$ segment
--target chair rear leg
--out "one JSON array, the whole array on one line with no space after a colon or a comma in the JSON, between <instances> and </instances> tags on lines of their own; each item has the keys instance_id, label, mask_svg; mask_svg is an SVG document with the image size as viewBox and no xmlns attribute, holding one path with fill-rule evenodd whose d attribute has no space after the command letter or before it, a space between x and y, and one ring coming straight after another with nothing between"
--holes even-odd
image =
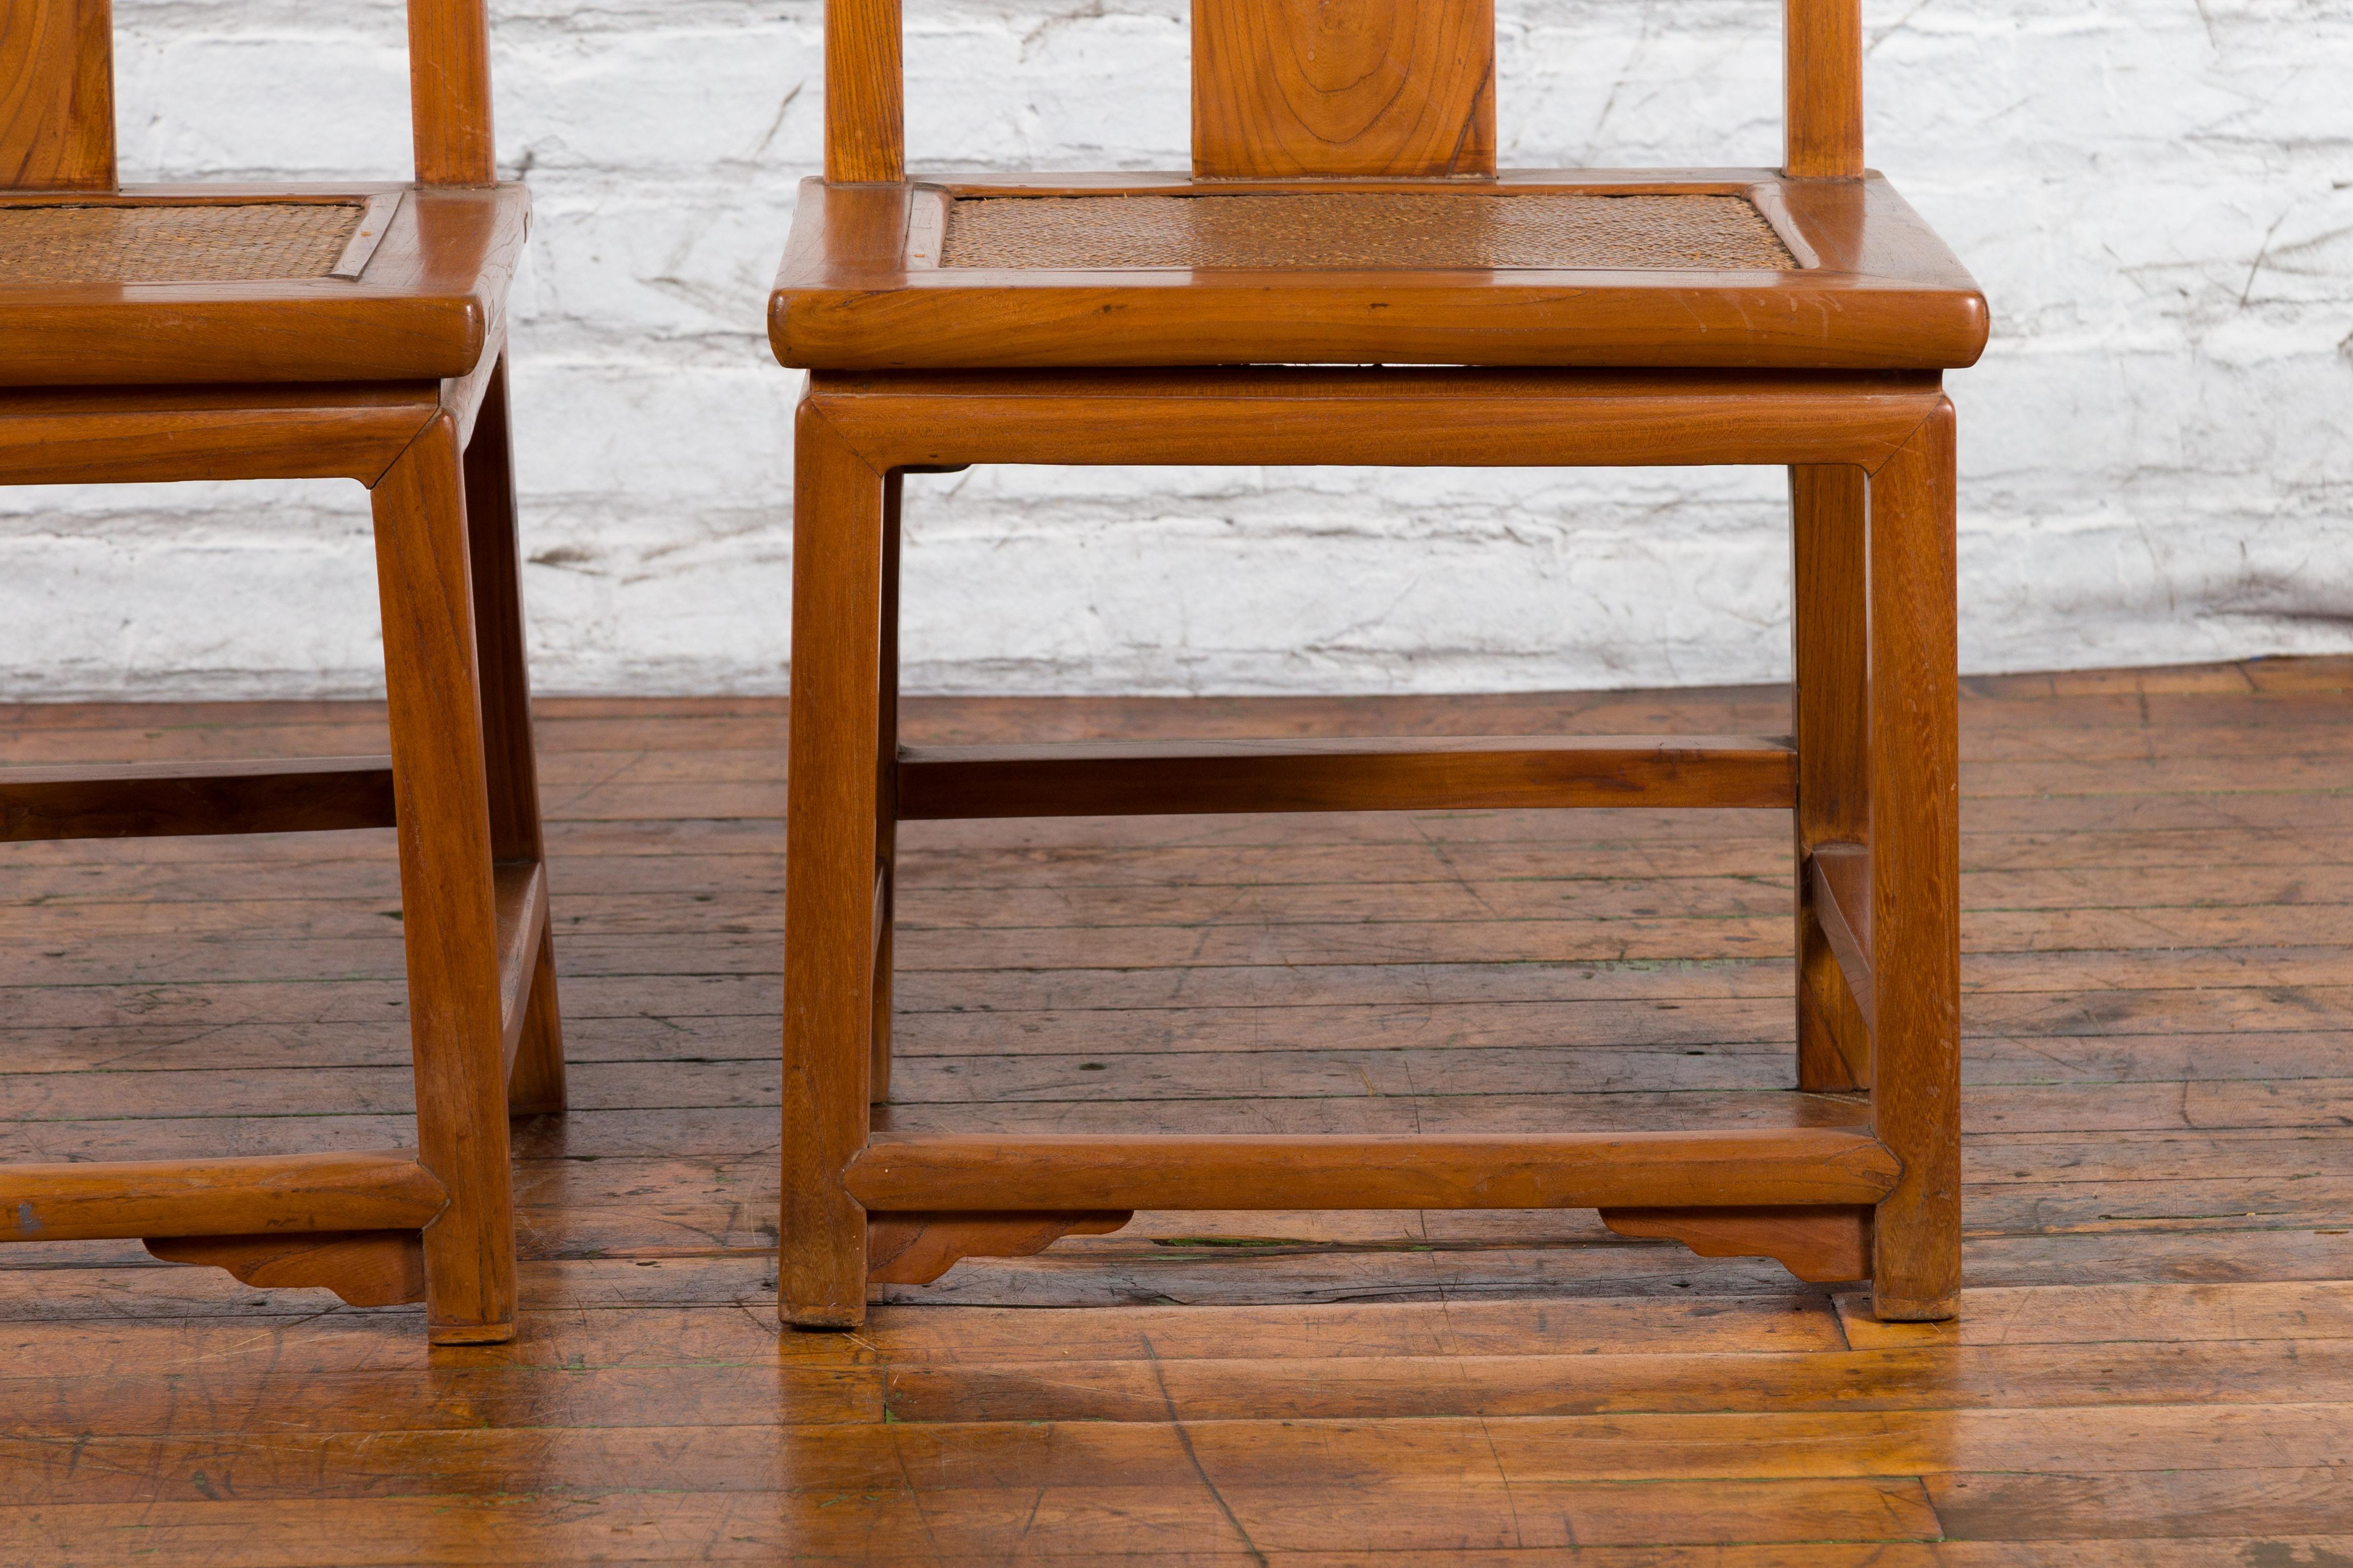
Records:
<instances>
[{"instance_id":1,"label":"chair rear leg","mask_svg":"<svg viewBox=\"0 0 2353 1568\"><path fill-rule=\"evenodd\" d=\"M1881 1320L1931 1321L1956 1315L1960 1284L1958 854L1954 416L1945 402L1870 480L1868 499L1871 666L1869 754L1874 1016L1871 1092L1874 1131L1905 1164L1897 1185L1876 1207L1873 1233L1873 1307Z\"/></svg>"},{"instance_id":2,"label":"chair rear leg","mask_svg":"<svg viewBox=\"0 0 2353 1568\"><path fill-rule=\"evenodd\" d=\"M435 1344L499 1342L512 1337L515 1305L514 1237L492 879L492 838L461 464L456 420L445 411L434 418L375 487L373 500L385 645L421 1162L443 1183L449 1203L424 1229L429 1331Z\"/></svg>"},{"instance_id":3,"label":"chair rear leg","mask_svg":"<svg viewBox=\"0 0 2353 1568\"><path fill-rule=\"evenodd\" d=\"M512 463L506 365L503 353L488 384L463 463L472 578L472 599L479 653L493 859L543 863L544 850L537 788ZM561 1110L565 1106L565 1076L553 951L552 931L540 942L523 1025L508 1086L508 1114L517 1116Z\"/></svg>"},{"instance_id":4,"label":"chair rear leg","mask_svg":"<svg viewBox=\"0 0 2353 1568\"><path fill-rule=\"evenodd\" d=\"M1799 777L1795 826L1797 883L1797 1078L1799 1089L1819 1091L1861 1089L1869 1080L1868 1031L1814 910L1808 858L1823 844L1861 844L1868 834L1868 780L1865 763L1867 639L1865 560L1865 472L1851 466L1791 468L1794 711Z\"/></svg>"},{"instance_id":5,"label":"chair rear leg","mask_svg":"<svg viewBox=\"0 0 2353 1568\"><path fill-rule=\"evenodd\" d=\"M880 863L876 833L881 715L882 574L887 482L805 401L797 423L786 918L780 1317L804 1328L853 1328L864 1320L868 1218L844 1184L844 1169L868 1141L873 1051Z\"/></svg>"},{"instance_id":6,"label":"chair rear leg","mask_svg":"<svg viewBox=\"0 0 2353 1568\"><path fill-rule=\"evenodd\" d=\"M880 873L881 907L876 913L877 939L874 959L869 1094L872 1104L889 1101L892 1066L892 973L896 894L895 835L897 817L896 760L899 643L899 581L902 476L894 470L884 477L879 657L876 816L876 852Z\"/></svg>"}]
</instances>

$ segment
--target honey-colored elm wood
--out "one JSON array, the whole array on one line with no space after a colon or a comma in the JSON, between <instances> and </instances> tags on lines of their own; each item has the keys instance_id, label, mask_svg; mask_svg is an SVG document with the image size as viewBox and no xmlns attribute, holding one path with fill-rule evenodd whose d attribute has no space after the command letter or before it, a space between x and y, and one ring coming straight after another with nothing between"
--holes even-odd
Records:
<instances>
[{"instance_id":1,"label":"honey-colored elm wood","mask_svg":"<svg viewBox=\"0 0 2353 1568\"><path fill-rule=\"evenodd\" d=\"M1862 61L1862 52L1860 0L1784 0L1785 173L1793 178L1852 180L1864 176Z\"/></svg>"},{"instance_id":2,"label":"honey-colored elm wood","mask_svg":"<svg viewBox=\"0 0 2353 1568\"><path fill-rule=\"evenodd\" d=\"M844 1171L866 1142L871 1100L878 864L875 819L880 773L881 588L886 483L882 473L861 459L818 409L805 398L797 422L792 618L793 721L789 732L786 846L780 1294L784 1315L797 1327L849 1327L863 1321L867 1214L844 1185Z\"/></svg>"},{"instance_id":3,"label":"honey-colored elm wood","mask_svg":"<svg viewBox=\"0 0 2353 1568\"><path fill-rule=\"evenodd\" d=\"M0 189L79 193L111 190L115 183L115 136L110 0L9 0L0 26L7 46L0 51Z\"/></svg>"},{"instance_id":4,"label":"honey-colored elm wood","mask_svg":"<svg viewBox=\"0 0 2353 1568\"><path fill-rule=\"evenodd\" d=\"M892 183L904 178L901 0L825 0L825 179L835 184Z\"/></svg>"},{"instance_id":5,"label":"honey-colored elm wood","mask_svg":"<svg viewBox=\"0 0 2353 1568\"><path fill-rule=\"evenodd\" d=\"M1873 898L1869 848L1859 844L1820 844L1802 861L1800 881L1816 935L1830 957L1830 970L1820 973L1818 984L1827 991L1842 992L1846 1002L1841 1010L1861 1032L1862 1047L1867 1050L1869 1027L1875 1014L1871 916ZM1844 1085L1820 1085L1811 1087L1848 1088ZM1857 1059L1867 1068L1867 1055Z\"/></svg>"},{"instance_id":6,"label":"honey-colored elm wood","mask_svg":"<svg viewBox=\"0 0 2353 1568\"><path fill-rule=\"evenodd\" d=\"M1067 194L1065 184L804 184L769 311L770 342L782 363L808 369L998 369L1294 363L1474 363L1490 365L1933 370L1973 364L1988 338L1988 309L1974 281L1884 179L1801 182L1760 168L1698 171L1669 191L1764 193L1820 265L1783 272L1478 268L1301 271L936 268L906 256L915 205L940 189L998 195ZM1656 189L1655 177L1552 170L1496 184L1487 200L1554 190L1628 194ZM1087 194L1223 194L1220 184L1159 186L1134 178ZM1291 181L1282 190L1329 188Z\"/></svg>"},{"instance_id":7,"label":"honey-colored elm wood","mask_svg":"<svg viewBox=\"0 0 2353 1568\"><path fill-rule=\"evenodd\" d=\"M416 0L408 8L416 184L115 187L109 46L103 0L10 0L0 71L0 209L41 206L69 187L78 205L134 207L322 202L357 209L351 236L327 275L280 281L26 283L0 265L0 481L18 484L342 477L373 488L392 755L274 763L183 761L97 768L0 769L0 838L14 840L396 828L419 1141L415 1155L218 1159L0 1169L0 1188L27 1192L13 1238L145 1237L157 1257L218 1266L254 1284L325 1284L362 1305L427 1300L428 1335L438 1344L504 1340L514 1331L514 1233L507 1118L563 1107L563 1067L524 655L503 359L504 300L528 224L527 193L493 183L486 21L480 0Z\"/></svg>"},{"instance_id":8,"label":"honey-colored elm wood","mask_svg":"<svg viewBox=\"0 0 2353 1568\"><path fill-rule=\"evenodd\" d=\"M902 748L898 760L898 816L904 819L1297 811L1413 810L1634 806L1786 807L1794 800L1795 754L1785 742L1766 737L1562 737L1525 736L1276 741L1236 740L1182 743L1111 742Z\"/></svg>"},{"instance_id":9,"label":"honey-colored elm wood","mask_svg":"<svg viewBox=\"0 0 2353 1568\"><path fill-rule=\"evenodd\" d=\"M402 197L362 275L259 281L12 286L0 268L0 386L236 384L235 399L258 384L327 382L427 382L467 375L502 338L504 302L528 228L529 196L522 184L462 187L353 183L345 185L132 185L94 201L132 205L193 201L364 199L395 193ZM46 198L0 193L0 205L31 204Z\"/></svg>"},{"instance_id":10,"label":"honey-colored elm wood","mask_svg":"<svg viewBox=\"0 0 2353 1568\"><path fill-rule=\"evenodd\" d=\"M1951 417L1940 372L1974 363L1988 339L1986 301L1960 263L1862 157L1860 14L1852 0L1787 0L1784 169L1495 171L1493 15L1487 0L1201 0L1194 8L1191 172L910 178L904 165L899 7L894 0L828 0L826 178L805 184L769 310L778 361L811 372L797 416L792 726L787 810L782 1316L805 1327L859 1323L873 1258L901 1258L914 1215L1020 1212L1023 1244L1050 1235L1049 1218L1139 1207L1602 1206L1702 1247L1783 1257L1839 1279L1870 1271L1882 1317L1947 1316L1958 1280ZM1868 1113L1869 1128L1518 1141L949 1135L896 1130L887 1100L899 818L1602 805L1795 808L1799 1089L1869 1092L1869 1102L1805 1100L1809 1114ZM1795 741L1519 735L1461 739L896 743L898 474L980 464L1773 465L1790 470L1798 693ZM1370 266L1305 237L1290 255L1095 244L1140 216L1173 234L1208 212L1170 204L1314 194L1319 212L1356 193L1387 215L1516 201L1473 222L1563 237L1554 250L1414 250L1410 265ZM1515 930L1476 956L1553 957ZM1259 214L1276 236L1297 201Z\"/></svg>"},{"instance_id":11,"label":"honey-colored elm wood","mask_svg":"<svg viewBox=\"0 0 2353 1568\"><path fill-rule=\"evenodd\" d=\"M1950 404L1942 404L1896 455L1873 474L1868 493L1871 678L1869 697L1871 1019L1874 1044L1871 1088L1873 1131L1905 1165L1898 1185L1876 1208L1873 1251L1873 1310L1883 1321L1951 1318L1960 1288L1958 818L1955 528L1955 419Z\"/></svg>"},{"instance_id":12,"label":"honey-colored elm wood","mask_svg":"<svg viewBox=\"0 0 2353 1568\"><path fill-rule=\"evenodd\" d=\"M164 1261L222 1268L244 1283L261 1289L319 1288L329 1289L353 1307L408 1305L426 1300L427 1291L423 1245L411 1228L301 1234L213 1235L147 1238L147 1251Z\"/></svg>"},{"instance_id":13,"label":"honey-colored elm wood","mask_svg":"<svg viewBox=\"0 0 2353 1568\"><path fill-rule=\"evenodd\" d=\"M805 394L839 437L877 470L988 463L1394 464L1418 466L1611 466L1841 463L1873 469L1900 448L1942 397L1936 376L1918 373L1807 374L1789 372L1261 368L972 374L817 371Z\"/></svg>"},{"instance_id":14,"label":"honey-colored elm wood","mask_svg":"<svg viewBox=\"0 0 2353 1568\"><path fill-rule=\"evenodd\" d=\"M323 1291L248 1292L219 1270L147 1268L136 1246L3 1250L10 1562L114 1557L188 1568L250 1568L261 1542L290 1561L593 1560L629 1531L781 1561L826 1547L856 1560L881 1541L995 1562L1045 1493L1025 1548L1080 1560L1229 1545L1211 1484L1271 1558L1303 1542L1330 1561L1448 1556L1467 1538L1501 1563L1571 1558L1558 1512L1614 1522L1601 1563L2070 1568L2107 1558L2167 1564L2347 1551L2343 1541L2280 1543L2283 1521L2344 1532L2353 1289L2346 1279L2348 972L2342 949L2306 942L2353 876L2347 658L1972 679L1961 695L1970 1131L1969 1288L1952 1328L1873 1322L1867 1295L1604 1232L1589 1214L1164 1215L888 1293L860 1334L779 1336L751 1310L774 1268L775 1075L743 1021L773 1002L782 704L765 699L543 700L543 775L583 792L549 827L565 908L628 954L629 975L593 983L607 1110L518 1156L532 1233L518 1343L427 1357L401 1315L342 1312ZM1272 1128L1340 1124L1398 1106L1380 1062L1413 1059L1416 1116L1584 1125L1693 1047L1736 1068L1744 1101L1781 1104L1788 1036L1783 818L1524 812L1403 822L1315 816L920 826L903 832L900 1119L1008 1130L1205 1128L1232 1107L1165 1098L1159 1072L1215 1058ZM7 945L4 1106L21 1115L47 1082L80 1078L110 1121L8 1126L58 1161L351 1138L349 1080L381 1068L397 980L352 986L300 955L280 979L206 966L210 931L250 926L258 878L218 840L177 843L160 882L104 840L10 854L9 899L66 898L152 922L139 974L109 973L121 926L86 924ZM908 740L1786 728L1780 685L1734 689L1286 699L908 698ZM37 704L0 712L6 756L57 763L123 756L126 738L170 758L367 750L382 721L374 703ZM1460 906L1517 890L1568 917L1620 908L1613 888L1694 913L1666 938L1685 963L1477 963ZM392 908L375 840L265 840L272 893L316 889L317 930ZM1126 953L1130 968L1037 968L1001 927L1004 910L1068 890L1061 964ZM1818 1509L1853 1477L1930 1488L1938 1513ZM1349 879L1389 923L1296 925L1250 944ZM1256 1040L1347 1052L1374 1082L1298 1076ZM1082 1059L1108 1063L1104 1098L1081 1106L1031 1093Z\"/></svg>"},{"instance_id":15,"label":"honey-colored elm wood","mask_svg":"<svg viewBox=\"0 0 2353 1568\"><path fill-rule=\"evenodd\" d=\"M1793 724L1799 778L1793 817L1797 863L1798 1082L1807 1090L1850 1090L1867 1085L1869 1070L1867 1027L1842 983L1813 897L1807 859L1827 842L1860 843L1867 831L1868 779L1863 770L1867 682L1864 470L1850 466L1812 466L1789 468L1792 553Z\"/></svg>"},{"instance_id":16,"label":"honey-colored elm wood","mask_svg":"<svg viewBox=\"0 0 2353 1568\"><path fill-rule=\"evenodd\" d=\"M395 823L391 761L387 756L312 759L298 763L248 762L0 769L0 842L379 828Z\"/></svg>"},{"instance_id":17,"label":"honey-colored elm wood","mask_svg":"<svg viewBox=\"0 0 2353 1568\"><path fill-rule=\"evenodd\" d=\"M132 1237L422 1228L442 1211L448 1197L443 1184L412 1150L200 1159L0 1164L0 1241L50 1241Z\"/></svg>"},{"instance_id":18,"label":"honey-colored elm wood","mask_svg":"<svg viewBox=\"0 0 2353 1568\"><path fill-rule=\"evenodd\" d=\"M1134 1215L1128 1211L1098 1212L870 1214L867 1233L867 1279L871 1283L928 1284L966 1257L1023 1257L1038 1253L1066 1235L1108 1235L1124 1226Z\"/></svg>"},{"instance_id":19,"label":"honey-colored elm wood","mask_svg":"<svg viewBox=\"0 0 2353 1568\"><path fill-rule=\"evenodd\" d=\"M1720 1208L1601 1208L1599 1217L1610 1230L1625 1237L1671 1238L1706 1258L1769 1257L1784 1265L1797 1279L1812 1283L1846 1283L1870 1277L1872 1209L1867 1205L1843 1207L1747 1205Z\"/></svg>"},{"instance_id":20,"label":"honey-colored elm wood","mask_svg":"<svg viewBox=\"0 0 2353 1568\"><path fill-rule=\"evenodd\" d=\"M438 414L373 492L396 798L406 963L422 1157L450 1190L451 1203L425 1232L429 1280L428 1331L436 1343L494 1342L513 1333L514 1287L502 1012L482 709L460 450L454 416Z\"/></svg>"},{"instance_id":21,"label":"honey-colored elm wood","mask_svg":"<svg viewBox=\"0 0 2353 1568\"><path fill-rule=\"evenodd\" d=\"M899 654L899 574L902 474L895 468L884 477L878 660L875 835L877 870L874 915L875 933L871 954L871 1031L868 1090L870 1102L881 1105L890 1100L896 870L896 826L903 813L900 799L902 768L897 734Z\"/></svg>"},{"instance_id":22,"label":"honey-colored elm wood","mask_svg":"<svg viewBox=\"0 0 2353 1568\"><path fill-rule=\"evenodd\" d=\"M371 484L387 469L438 406L438 389L430 382L378 386L351 385L0 388L0 483L30 484L269 478L349 478Z\"/></svg>"},{"instance_id":23,"label":"honey-colored elm wood","mask_svg":"<svg viewBox=\"0 0 2353 1568\"><path fill-rule=\"evenodd\" d=\"M464 490L475 630L481 673L480 688L492 860L528 876L534 939L530 941L528 1001L507 1019L503 1031L510 1043L509 1113L521 1116L563 1110L566 1090L544 868L545 853L538 804L537 767L532 726L504 353L493 360L464 455ZM513 995L512 983L503 983L505 948L502 943L502 995Z\"/></svg>"},{"instance_id":24,"label":"honey-colored elm wood","mask_svg":"<svg viewBox=\"0 0 2353 1568\"><path fill-rule=\"evenodd\" d=\"M848 1163L846 1187L868 1210L1209 1210L1678 1207L1752 1202L1824 1205L1876 1202L1895 1184L1896 1159L1864 1129L1813 1128L1638 1133L1344 1135L1340 1134L879 1134Z\"/></svg>"},{"instance_id":25,"label":"honey-colored elm wood","mask_svg":"<svg viewBox=\"0 0 2353 1568\"><path fill-rule=\"evenodd\" d=\"M1192 6L1192 171L1202 178L1312 176L1492 176L1495 163L1494 25L1492 0L1360 0L1343 5L1311 0L1197 0Z\"/></svg>"}]
</instances>

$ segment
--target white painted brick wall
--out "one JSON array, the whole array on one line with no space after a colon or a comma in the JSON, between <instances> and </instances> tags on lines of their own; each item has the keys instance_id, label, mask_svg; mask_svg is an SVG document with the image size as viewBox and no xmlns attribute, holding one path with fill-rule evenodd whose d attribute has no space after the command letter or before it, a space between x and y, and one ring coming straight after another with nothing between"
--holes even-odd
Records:
<instances>
[{"instance_id":1,"label":"white painted brick wall","mask_svg":"<svg viewBox=\"0 0 2353 1568\"><path fill-rule=\"evenodd\" d=\"M1866 0L1872 154L1978 272L1998 325L1983 365L1954 378L1963 437L1963 659L1975 670L2124 664L2353 647L2353 568L2342 527L2353 504L2353 0ZM998 469L909 481L909 684L931 691L1465 689L1769 679L1786 671L1786 535L1777 472ZM767 357L761 312L793 197L819 153L818 0L502 0L495 5L501 162L533 185L538 215L514 321L517 413L536 679L544 691L777 690L786 647L791 375ZM367 691L379 675L364 501L355 486L304 484L11 490L0 496L0 667L9 696L291 695ZM126 178L383 176L407 169L401 13L393 0L116 0ZM1183 0L917 1L909 18L911 153L926 168L1182 167L1187 156ZM1778 150L1778 6L1769 0L1504 0L1499 103L1504 161L1524 164L1772 163Z\"/></svg>"}]
</instances>

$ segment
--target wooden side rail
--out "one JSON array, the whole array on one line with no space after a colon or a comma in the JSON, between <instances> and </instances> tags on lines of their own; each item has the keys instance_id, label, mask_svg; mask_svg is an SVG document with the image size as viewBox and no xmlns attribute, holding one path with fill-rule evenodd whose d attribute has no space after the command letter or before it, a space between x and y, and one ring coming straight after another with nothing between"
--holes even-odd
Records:
<instances>
[{"instance_id":1,"label":"wooden side rail","mask_svg":"<svg viewBox=\"0 0 2353 1568\"><path fill-rule=\"evenodd\" d=\"M1854 465L1876 472L1938 408L1942 395L1936 373L1283 368L942 373L813 371L803 401L874 471L987 463L1277 464L1418 466Z\"/></svg>"},{"instance_id":2,"label":"wooden side rail","mask_svg":"<svg viewBox=\"0 0 2353 1568\"><path fill-rule=\"evenodd\" d=\"M1875 1020L1871 917L1872 861L1868 847L1848 844L1820 845L1807 861L1806 879L1815 914L1862 1016L1868 1023Z\"/></svg>"},{"instance_id":3,"label":"wooden side rail","mask_svg":"<svg viewBox=\"0 0 2353 1568\"><path fill-rule=\"evenodd\" d=\"M504 1074L512 1072L528 1010L538 959L550 918L544 866L536 860L500 863L493 868L494 914L500 979L501 1045Z\"/></svg>"},{"instance_id":4,"label":"wooden side rail","mask_svg":"<svg viewBox=\"0 0 2353 1568\"><path fill-rule=\"evenodd\" d=\"M0 1165L0 1242L280 1233L417 1230L436 1216L448 1202L442 1184L407 1150L350 1153L281 1155L210 1159Z\"/></svg>"},{"instance_id":5,"label":"wooden side rail","mask_svg":"<svg viewBox=\"0 0 2353 1568\"><path fill-rule=\"evenodd\" d=\"M0 842L381 828L396 824L390 758L375 757L0 769Z\"/></svg>"},{"instance_id":6,"label":"wooden side rail","mask_svg":"<svg viewBox=\"0 0 2353 1568\"><path fill-rule=\"evenodd\" d=\"M880 1135L849 1163L844 1176L849 1194L869 1210L895 1212L1633 1207L1870 1204L1892 1190L1901 1172L1897 1160L1868 1132L1840 1127L1708 1132L1567 1133L1514 1135Z\"/></svg>"},{"instance_id":7,"label":"wooden side rail","mask_svg":"<svg viewBox=\"0 0 2353 1568\"><path fill-rule=\"evenodd\" d=\"M372 485L385 474L438 408L439 388L430 381L413 384L151 387L76 386L0 389L0 483L31 484L283 478L351 478ZM104 304L75 306L103 321Z\"/></svg>"},{"instance_id":8,"label":"wooden side rail","mask_svg":"<svg viewBox=\"0 0 2353 1568\"><path fill-rule=\"evenodd\" d=\"M1796 798L1796 754L1785 739L1745 736L1648 737L1541 736L1058 743L900 748L897 816L911 819L1257 812L1629 806L1788 808Z\"/></svg>"}]
</instances>

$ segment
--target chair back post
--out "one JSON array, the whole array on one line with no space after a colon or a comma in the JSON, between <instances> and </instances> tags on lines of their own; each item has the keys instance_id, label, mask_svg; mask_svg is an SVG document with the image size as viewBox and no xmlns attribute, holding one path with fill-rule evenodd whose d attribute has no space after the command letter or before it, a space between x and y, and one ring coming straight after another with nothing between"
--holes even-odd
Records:
<instances>
[{"instance_id":1,"label":"chair back post","mask_svg":"<svg viewBox=\"0 0 2353 1568\"><path fill-rule=\"evenodd\" d=\"M117 186L110 0L0 0L0 191L109 192Z\"/></svg>"},{"instance_id":2,"label":"chair back post","mask_svg":"<svg viewBox=\"0 0 2353 1568\"><path fill-rule=\"evenodd\" d=\"M1864 172L1860 0L1785 0L1785 174L1793 177L1860 179Z\"/></svg>"},{"instance_id":3,"label":"chair back post","mask_svg":"<svg viewBox=\"0 0 2353 1568\"><path fill-rule=\"evenodd\" d=\"M410 0L407 10L416 180L421 185L483 185L496 183L487 16L483 0Z\"/></svg>"},{"instance_id":4,"label":"chair back post","mask_svg":"<svg viewBox=\"0 0 2353 1568\"><path fill-rule=\"evenodd\" d=\"M904 180L902 62L900 0L825 0L825 145L826 178L828 184L892 184Z\"/></svg>"}]
</instances>

